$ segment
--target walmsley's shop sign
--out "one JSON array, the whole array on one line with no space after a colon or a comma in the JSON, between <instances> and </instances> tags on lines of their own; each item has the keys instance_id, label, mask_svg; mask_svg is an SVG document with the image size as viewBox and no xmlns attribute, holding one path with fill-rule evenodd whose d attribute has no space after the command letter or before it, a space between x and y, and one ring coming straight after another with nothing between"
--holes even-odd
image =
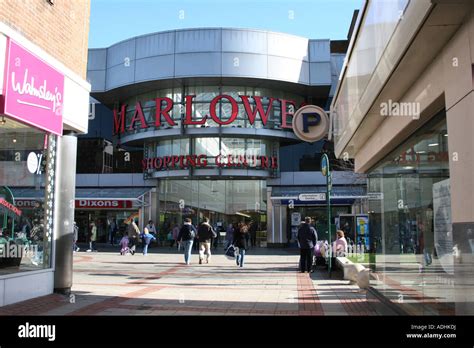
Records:
<instances>
[{"instance_id":1,"label":"walmsley's shop sign","mask_svg":"<svg viewBox=\"0 0 474 348\"><path fill-rule=\"evenodd\" d=\"M62 119L63 113L64 75L59 72L39 58L12 40L8 38L7 49L7 57L5 77L5 94L1 97L0 104L0 113L53 134L62 135L63 127L63 123Z\"/></svg>"}]
</instances>

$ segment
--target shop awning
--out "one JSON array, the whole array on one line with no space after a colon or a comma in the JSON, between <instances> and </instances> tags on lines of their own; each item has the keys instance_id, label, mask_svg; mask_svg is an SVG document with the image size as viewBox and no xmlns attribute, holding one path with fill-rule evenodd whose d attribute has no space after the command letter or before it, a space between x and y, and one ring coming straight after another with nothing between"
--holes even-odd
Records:
<instances>
[{"instance_id":1,"label":"shop awning","mask_svg":"<svg viewBox=\"0 0 474 348\"><path fill-rule=\"evenodd\" d=\"M94 189L96 188L88 189L84 188L76 189L76 200L83 199L93 200L94 199L103 200L103 199L126 200L141 200L141 196L150 191L150 188L124 188Z\"/></svg>"},{"instance_id":2,"label":"shop awning","mask_svg":"<svg viewBox=\"0 0 474 348\"><path fill-rule=\"evenodd\" d=\"M120 200L141 201L141 196L150 191L150 188L104 188L100 189L92 188L76 188L76 200ZM15 199L44 199L44 189L38 190L31 188L10 188L13 194Z\"/></svg>"}]
</instances>

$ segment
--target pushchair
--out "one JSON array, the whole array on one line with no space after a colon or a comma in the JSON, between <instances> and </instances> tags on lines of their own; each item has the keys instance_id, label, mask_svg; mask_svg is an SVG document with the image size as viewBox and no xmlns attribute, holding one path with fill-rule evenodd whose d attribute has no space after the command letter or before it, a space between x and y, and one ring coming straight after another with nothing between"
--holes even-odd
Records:
<instances>
[{"instance_id":1,"label":"pushchair","mask_svg":"<svg viewBox=\"0 0 474 348\"><path fill-rule=\"evenodd\" d=\"M313 259L313 267L315 268L318 266L325 266L326 264L326 256L327 258L326 252L328 249L328 245L327 241L318 241L315 246L313 250L314 254Z\"/></svg>"},{"instance_id":2,"label":"pushchair","mask_svg":"<svg viewBox=\"0 0 474 348\"><path fill-rule=\"evenodd\" d=\"M129 247L129 240L128 236L125 236L121 239L120 244L121 248L120 253L122 255L126 255L131 254L131 250Z\"/></svg>"}]
</instances>

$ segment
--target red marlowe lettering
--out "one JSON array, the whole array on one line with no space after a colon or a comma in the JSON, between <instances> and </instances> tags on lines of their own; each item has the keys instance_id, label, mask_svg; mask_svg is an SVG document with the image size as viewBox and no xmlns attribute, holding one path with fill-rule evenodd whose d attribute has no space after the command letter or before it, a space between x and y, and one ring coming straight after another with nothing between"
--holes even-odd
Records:
<instances>
[{"instance_id":1,"label":"red marlowe lettering","mask_svg":"<svg viewBox=\"0 0 474 348\"><path fill-rule=\"evenodd\" d=\"M205 115L200 119L195 119L193 112L193 104L195 95L189 95L184 97L185 113L185 117L183 121L183 125L204 125L210 116L218 125L227 125L232 123L237 119L239 112L239 106L236 100L232 97L228 95L221 95L217 96L211 101L209 109L209 115ZM295 106L295 101L275 98L268 98L268 103L265 108L261 96L249 96L239 95L250 124L254 125L258 114L264 126L268 121L274 102L279 100L281 107L281 127L284 129L292 129L291 124L288 124L287 118L292 114L286 110L289 104ZM174 103L172 99L168 97L161 97L153 99L156 107L154 127L158 128L162 126L162 116L169 127L173 127L177 125L170 114L173 109ZM118 109L113 110L114 121L113 130L113 134L116 135L125 132L127 104L120 106L120 113ZM140 102L136 102L135 111L130 125L126 130L133 131L137 122L140 122L140 128L144 129L149 128ZM227 120L221 120L225 117L219 114L217 110L219 102L226 98L231 105L231 114ZM253 104L249 99L253 97ZM301 106L306 105L305 101Z\"/></svg>"},{"instance_id":2,"label":"red marlowe lettering","mask_svg":"<svg viewBox=\"0 0 474 348\"><path fill-rule=\"evenodd\" d=\"M184 122L183 121L184 125L202 125L206 122L207 116L205 116L199 121L193 121L192 116L192 109L193 99L196 95L190 95L185 97L186 110L186 114Z\"/></svg>"},{"instance_id":3,"label":"red marlowe lettering","mask_svg":"<svg viewBox=\"0 0 474 348\"><path fill-rule=\"evenodd\" d=\"M120 134L125 132L125 117L127 105L125 103L121 108L120 114L118 116L118 112L115 108L113 111L114 121L114 135Z\"/></svg>"},{"instance_id":4,"label":"red marlowe lettering","mask_svg":"<svg viewBox=\"0 0 474 348\"><path fill-rule=\"evenodd\" d=\"M161 115L162 117L162 114L169 126L175 126L176 124L169 114L169 113L172 109L174 104L172 99L167 97L162 97L164 98L156 98L155 101L156 105L155 122L155 126L160 128L161 124ZM166 102L166 106L163 110L162 108L162 102Z\"/></svg>"},{"instance_id":5,"label":"red marlowe lettering","mask_svg":"<svg viewBox=\"0 0 474 348\"><path fill-rule=\"evenodd\" d=\"M291 113L287 112L287 104L289 105L293 105L296 110L296 103L292 100L288 100L282 99L280 100L281 106L281 128L293 129L291 123L289 126L287 123L287 117L288 115L293 116L293 113Z\"/></svg>"},{"instance_id":6,"label":"red marlowe lettering","mask_svg":"<svg viewBox=\"0 0 474 348\"><path fill-rule=\"evenodd\" d=\"M210 114L213 120L217 123L221 125L226 125L230 124L235 121L238 115L238 105L234 98L228 95L220 95L212 99L210 106ZM222 121L217 115L216 110L217 103L224 98L230 101L231 105L231 114L230 118L226 121Z\"/></svg>"},{"instance_id":7,"label":"red marlowe lettering","mask_svg":"<svg viewBox=\"0 0 474 348\"><path fill-rule=\"evenodd\" d=\"M274 98L269 98L269 102L266 111L263 110L262 97L258 96L254 96L253 98L255 102L255 107L253 110L250 104L248 96L238 96L241 98L250 123L252 125L254 124L256 117L257 113L259 114L263 124L265 126L267 122L271 109L273 105Z\"/></svg>"},{"instance_id":8,"label":"red marlowe lettering","mask_svg":"<svg viewBox=\"0 0 474 348\"><path fill-rule=\"evenodd\" d=\"M129 130L134 130L135 123L137 120L137 118L140 122L140 127L143 129L149 128L146 122L140 102L137 102L135 107L135 111L130 124Z\"/></svg>"}]
</instances>

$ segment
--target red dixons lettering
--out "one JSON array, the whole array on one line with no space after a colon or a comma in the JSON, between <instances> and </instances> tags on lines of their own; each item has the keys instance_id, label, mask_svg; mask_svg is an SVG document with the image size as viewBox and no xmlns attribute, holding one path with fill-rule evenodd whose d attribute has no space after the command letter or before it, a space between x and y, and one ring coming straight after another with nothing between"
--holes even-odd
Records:
<instances>
[{"instance_id":1,"label":"red dixons lettering","mask_svg":"<svg viewBox=\"0 0 474 348\"><path fill-rule=\"evenodd\" d=\"M22 215L22 211L4 199L2 198L0 198L0 206L2 206L8 210L14 213L15 215L20 216Z\"/></svg>"},{"instance_id":2,"label":"red dixons lettering","mask_svg":"<svg viewBox=\"0 0 474 348\"><path fill-rule=\"evenodd\" d=\"M213 98L209 106L209 112L197 118L193 111L193 106L195 95L189 95L184 97L185 115L183 122L184 125L204 125L209 118L220 125L227 125L231 124L236 120L239 113L239 104L236 99L229 95L219 95ZM293 114L287 110L289 105L295 106L295 101L273 98L268 98L268 103L264 104L262 96L245 96L239 95L242 102L240 106L244 109L250 124L253 125L259 117L264 126L267 124L273 107L274 102L279 102L281 107L281 129L291 129L291 123L287 118ZM139 126L142 129L146 129L152 124L150 120L146 120L141 103L137 102L135 105L134 113L129 125L126 124L126 116L128 105L125 104L120 106L120 110L116 109L113 110L114 123L113 130L114 135L132 131ZM169 113L173 110L174 103L172 99L167 97L154 98L155 108L155 115L154 126L160 128L163 124L172 127L177 125ZM218 108L218 103L222 100L229 103L231 107L230 115L219 115Z\"/></svg>"}]
</instances>

